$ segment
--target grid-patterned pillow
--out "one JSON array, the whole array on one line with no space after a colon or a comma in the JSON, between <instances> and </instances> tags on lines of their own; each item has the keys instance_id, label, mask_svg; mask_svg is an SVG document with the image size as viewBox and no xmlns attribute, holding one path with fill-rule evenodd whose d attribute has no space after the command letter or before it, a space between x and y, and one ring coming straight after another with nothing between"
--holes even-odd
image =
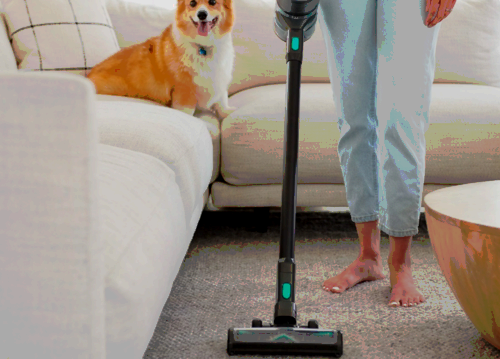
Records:
<instances>
[{"instance_id":1,"label":"grid-patterned pillow","mask_svg":"<svg viewBox=\"0 0 500 359\"><path fill-rule=\"evenodd\" d=\"M86 76L92 67L120 49L105 5L104 0L0 0L3 5L8 28L9 37L21 71L64 71Z\"/></svg>"}]
</instances>

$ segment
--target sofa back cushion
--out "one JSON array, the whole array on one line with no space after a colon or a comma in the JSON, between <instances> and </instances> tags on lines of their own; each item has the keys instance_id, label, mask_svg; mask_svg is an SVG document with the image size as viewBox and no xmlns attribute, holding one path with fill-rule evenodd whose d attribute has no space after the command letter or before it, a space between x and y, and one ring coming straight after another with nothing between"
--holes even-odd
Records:
<instances>
[{"instance_id":1,"label":"sofa back cushion","mask_svg":"<svg viewBox=\"0 0 500 359\"><path fill-rule=\"evenodd\" d=\"M2 11L2 6L0 2L0 71L17 71L17 65L7 33L5 20Z\"/></svg>"},{"instance_id":2,"label":"sofa back cushion","mask_svg":"<svg viewBox=\"0 0 500 359\"><path fill-rule=\"evenodd\" d=\"M437 45L435 83L465 83L487 85L500 87L500 10L500 0L459 0L456 4L451 15L442 22ZM276 0L234 0L236 22L233 29L233 40L236 56L230 95L248 88L269 84L286 82L287 68L285 58L287 45L274 34L274 12ZM174 21L175 10L166 9L129 3L123 0L105 0L121 47L129 46L160 34L164 29ZM311 83L316 82L329 82L324 40L319 24L317 22L314 34L305 44L302 68L302 81Z\"/></svg>"},{"instance_id":3,"label":"sofa back cushion","mask_svg":"<svg viewBox=\"0 0 500 359\"><path fill-rule=\"evenodd\" d=\"M18 63L19 70L30 71L64 71L84 75L95 65L119 50L119 46L103 0L31 0L27 2L23 0L0 0L3 5L9 37L12 42L12 47Z\"/></svg>"},{"instance_id":4,"label":"sofa back cushion","mask_svg":"<svg viewBox=\"0 0 500 359\"><path fill-rule=\"evenodd\" d=\"M451 15L442 22L437 45L435 83L464 83L488 85L500 87L500 15L500 0L458 0ZM236 0L236 21L233 33L233 37L236 54L235 68L231 88L232 93L251 87L272 83L285 83L287 72L286 59L286 45L274 33L274 15L276 0ZM302 82L329 82L324 39L318 22L314 34L304 45L304 59L302 67Z\"/></svg>"},{"instance_id":5,"label":"sofa back cushion","mask_svg":"<svg viewBox=\"0 0 500 359\"><path fill-rule=\"evenodd\" d=\"M463 83L487 85L500 87L500 0L458 0L451 14L442 22L437 45L435 82L446 83Z\"/></svg>"},{"instance_id":6,"label":"sofa back cushion","mask_svg":"<svg viewBox=\"0 0 500 359\"><path fill-rule=\"evenodd\" d=\"M106 6L118 40L119 46L122 48L130 46L134 44L142 42L151 37L160 35L168 26L174 22L175 16L175 9L169 9L145 5L125 0L106 0ZM165 0L165 2L175 2L178 0Z\"/></svg>"}]
</instances>

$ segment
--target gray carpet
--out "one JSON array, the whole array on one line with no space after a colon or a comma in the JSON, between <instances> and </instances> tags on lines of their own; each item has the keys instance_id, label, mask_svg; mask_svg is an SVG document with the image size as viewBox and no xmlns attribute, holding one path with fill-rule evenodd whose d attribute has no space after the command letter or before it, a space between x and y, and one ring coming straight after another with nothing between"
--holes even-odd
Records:
<instances>
[{"instance_id":1,"label":"gray carpet","mask_svg":"<svg viewBox=\"0 0 500 359\"><path fill-rule=\"evenodd\" d=\"M355 259L358 253L357 235L349 214L315 213L297 214L296 235L297 290L296 297L299 325L307 325L308 319L317 319L321 328L342 330L344 337L344 359L374 358L500 358L500 351L484 340L462 310L448 286L435 258L422 214L419 233L412 242L412 258L415 278L427 301L416 308L391 308L387 306L389 294L389 280L362 283L340 295L325 292L322 288L322 281L338 273ZM251 228L253 219L251 212L204 212L196 233L144 357L148 359L161 358L175 359L267 358L271 356L228 356L226 352L228 327L250 327L253 317L270 322L273 318L276 289L275 285L280 223L280 214L271 212L268 233L259 233ZM382 233L381 250L385 260L388 254L388 237ZM272 356L277 358L302 358L299 356ZM385 262L385 275L389 273Z\"/></svg>"}]
</instances>

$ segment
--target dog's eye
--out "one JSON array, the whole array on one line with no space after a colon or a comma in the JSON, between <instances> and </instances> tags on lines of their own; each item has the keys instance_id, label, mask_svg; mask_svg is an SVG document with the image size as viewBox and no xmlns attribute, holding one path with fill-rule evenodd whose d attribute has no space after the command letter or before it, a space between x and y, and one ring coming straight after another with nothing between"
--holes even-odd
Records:
<instances>
[{"instance_id":1,"label":"dog's eye","mask_svg":"<svg viewBox=\"0 0 500 359\"><path fill-rule=\"evenodd\" d=\"M213 6L216 5L216 1L214 0L210 0L209 3L209 5Z\"/></svg>"},{"instance_id":2,"label":"dog's eye","mask_svg":"<svg viewBox=\"0 0 500 359\"><path fill-rule=\"evenodd\" d=\"M197 5L196 1L191 1L190 4L191 7L195 7Z\"/></svg>"}]
</instances>

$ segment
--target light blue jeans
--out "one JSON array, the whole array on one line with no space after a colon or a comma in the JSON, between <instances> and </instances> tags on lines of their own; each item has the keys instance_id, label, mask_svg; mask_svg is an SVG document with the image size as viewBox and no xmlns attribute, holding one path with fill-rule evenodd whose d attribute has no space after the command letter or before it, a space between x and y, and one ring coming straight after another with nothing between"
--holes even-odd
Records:
<instances>
[{"instance_id":1,"label":"light blue jeans","mask_svg":"<svg viewBox=\"0 0 500 359\"><path fill-rule=\"evenodd\" d=\"M326 44L329 75L336 105L340 137L338 149L351 217L355 223L379 220L379 228L390 236L400 237L417 235L418 231L425 170L426 143L424 135L429 125L429 110L435 67L435 52L438 34L441 23L431 28L424 26L426 0L320 0L318 19Z\"/></svg>"}]
</instances>

